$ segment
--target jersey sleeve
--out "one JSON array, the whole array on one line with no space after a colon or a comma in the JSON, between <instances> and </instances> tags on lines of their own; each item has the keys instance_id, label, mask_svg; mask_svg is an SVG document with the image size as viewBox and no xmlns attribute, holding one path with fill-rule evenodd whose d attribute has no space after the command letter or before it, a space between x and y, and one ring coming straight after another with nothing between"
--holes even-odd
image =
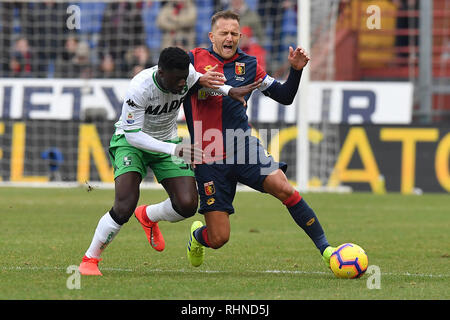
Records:
<instances>
[{"instance_id":1,"label":"jersey sleeve","mask_svg":"<svg viewBox=\"0 0 450 320\"><path fill-rule=\"evenodd\" d=\"M303 69L299 70L296 70L291 67L287 80L283 84L276 80L271 81L269 77L263 80L263 85L266 80L266 85L261 90L264 95L269 97L283 105L289 105L293 103L296 94L298 90ZM266 86L268 82L270 85Z\"/></svg>"},{"instance_id":2,"label":"jersey sleeve","mask_svg":"<svg viewBox=\"0 0 450 320\"><path fill-rule=\"evenodd\" d=\"M268 89L275 81L275 79L268 75L262 67L258 64L257 67L255 81L260 79L264 79L263 80L261 84L258 88L258 90L260 90L262 92Z\"/></svg>"},{"instance_id":3,"label":"jersey sleeve","mask_svg":"<svg viewBox=\"0 0 450 320\"><path fill-rule=\"evenodd\" d=\"M189 73L187 81L189 89L193 87L197 82L202 75L201 73L197 72L192 64L192 62L189 66Z\"/></svg>"}]
</instances>

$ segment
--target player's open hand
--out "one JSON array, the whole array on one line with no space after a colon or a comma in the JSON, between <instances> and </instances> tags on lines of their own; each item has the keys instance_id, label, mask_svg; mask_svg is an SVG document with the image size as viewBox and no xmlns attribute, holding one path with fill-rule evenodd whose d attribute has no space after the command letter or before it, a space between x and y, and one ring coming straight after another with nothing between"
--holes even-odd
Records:
<instances>
[{"instance_id":1,"label":"player's open hand","mask_svg":"<svg viewBox=\"0 0 450 320\"><path fill-rule=\"evenodd\" d=\"M308 62L310 58L308 54L303 48L299 47L298 47L294 50L290 45L289 49L289 53L288 60L293 68L296 70L300 70L305 67Z\"/></svg>"},{"instance_id":2,"label":"player's open hand","mask_svg":"<svg viewBox=\"0 0 450 320\"><path fill-rule=\"evenodd\" d=\"M223 73L222 73L215 71L219 65L215 65L214 67L210 69L204 74L199 79L199 83L202 87L214 89L217 89L224 84L226 79Z\"/></svg>"},{"instance_id":3,"label":"player's open hand","mask_svg":"<svg viewBox=\"0 0 450 320\"><path fill-rule=\"evenodd\" d=\"M262 79L258 79L258 80L248 85L239 87L234 87L229 90L228 95L229 97L233 98L233 99L241 102L245 107L246 103L245 96L249 94L254 90L260 86L262 82Z\"/></svg>"},{"instance_id":4,"label":"player's open hand","mask_svg":"<svg viewBox=\"0 0 450 320\"><path fill-rule=\"evenodd\" d=\"M189 144L181 143L176 146L175 151L175 156L176 156L183 159L186 163L199 164L203 163L204 155L203 150L199 147L198 143L193 145Z\"/></svg>"}]
</instances>

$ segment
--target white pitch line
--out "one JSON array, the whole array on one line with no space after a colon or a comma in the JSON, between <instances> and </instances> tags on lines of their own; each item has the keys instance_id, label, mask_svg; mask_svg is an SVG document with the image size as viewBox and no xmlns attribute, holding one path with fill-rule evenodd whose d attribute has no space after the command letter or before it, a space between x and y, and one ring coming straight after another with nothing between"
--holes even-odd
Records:
<instances>
[{"instance_id":1,"label":"white pitch line","mask_svg":"<svg viewBox=\"0 0 450 320\"><path fill-rule=\"evenodd\" d=\"M247 270L242 273L274 274L326 274L330 274L330 272L320 271L287 270ZM65 270L68 268L60 267L49 267L41 266L43 267L31 266L1 266L0 270L8 271L12 271L16 270L21 271L53 271ZM177 273L220 273L224 274L229 273L235 273L235 271L206 270L168 269L149 269L144 271L146 273L158 272ZM411 273L407 272L403 273L381 272L381 276L397 276L418 277L441 278L450 277L450 274L429 274ZM124 268L111 268L106 267L100 269L106 271L129 272L138 272L138 269Z\"/></svg>"}]
</instances>

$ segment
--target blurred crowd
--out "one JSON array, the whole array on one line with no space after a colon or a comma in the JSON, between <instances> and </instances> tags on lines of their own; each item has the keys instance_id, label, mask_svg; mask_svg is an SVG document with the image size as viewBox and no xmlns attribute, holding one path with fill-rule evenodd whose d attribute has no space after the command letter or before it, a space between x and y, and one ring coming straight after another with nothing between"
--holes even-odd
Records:
<instances>
[{"instance_id":1,"label":"blurred crowd","mask_svg":"<svg viewBox=\"0 0 450 320\"><path fill-rule=\"evenodd\" d=\"M88 19L98 19L98 29L87 32L83 24L77 29L67 27L70 14L67 7L73 3L64 1L1 1L0 6L0 77L115 78L130 78L140 71L157 63L159 51L168 46L178 46L188 50L198 47L209 47L208 33L210 25L209 19L215 11L227 9L240 13L242 34L240 48L249 54L256 56L260 64L271 74L276 77L283 77L287 71L285 62L289 45L296 46L297 0L198 0L168 1L119 1L79 2L82 17L89 15ZM143 15L146 9L155 12L154 16ZM417 0L392 0L401 4ZM93 6L82 7L83 3Z\"/></svg>"},{"instance_id":2,"label":"blurred crowd","mask_svg":"<svg viewBox=\"0 0 450 320\"><path fill-rule=\"evenodd\" d=\"M185 0L181 1L122 1L104 2L99 17L99 29L87 35L82 26L78 29L68 27L69 12L67 8L72 3L56 1L27 2L19 1L1 1L0 6L0 77L79 78L130 78L140 71L157 63L159 51L168 46L178 46L188 50L198 47L209 47L208 34L210 23L209 17L217 10L230 9L240 14L242 31L241 48L248 53L257 57L261 64L271 72L276 72L276 62L282 47L280 40L284 10L296 10L295 1L289 0ZM143 9L157 5L157 13L152 20L142 14ZM159 33L159 48L148 44L155 43L155 33L149 31L148 24L152 24ZM205 8L209 8L207 19L200 12L205 13ZM269 58L273 63L266 65ZM85 14L82 8L80 15Z\"/></svg>"}]
</instances>

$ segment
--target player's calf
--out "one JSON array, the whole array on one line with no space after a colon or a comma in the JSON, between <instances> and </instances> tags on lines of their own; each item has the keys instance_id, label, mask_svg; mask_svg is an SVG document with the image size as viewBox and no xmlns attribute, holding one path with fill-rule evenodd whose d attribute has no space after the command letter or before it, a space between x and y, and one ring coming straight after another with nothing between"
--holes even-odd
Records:
<instances>
[{"instance_id":1,"label":"player's calf","mask_svg":"<svg viewBox=\"0 0 450 320\"><path fill-rule=\"evenodd\" d=\"M199 230L194 235L199 242L203 244L202 241L205 241L208 246L214 249L218 249L225 245L229 241L230 235L230 228L229 215L227 212L219 211L211 211L204 214L206 222L206 226Z\"/></svg>"}]
</instances>

